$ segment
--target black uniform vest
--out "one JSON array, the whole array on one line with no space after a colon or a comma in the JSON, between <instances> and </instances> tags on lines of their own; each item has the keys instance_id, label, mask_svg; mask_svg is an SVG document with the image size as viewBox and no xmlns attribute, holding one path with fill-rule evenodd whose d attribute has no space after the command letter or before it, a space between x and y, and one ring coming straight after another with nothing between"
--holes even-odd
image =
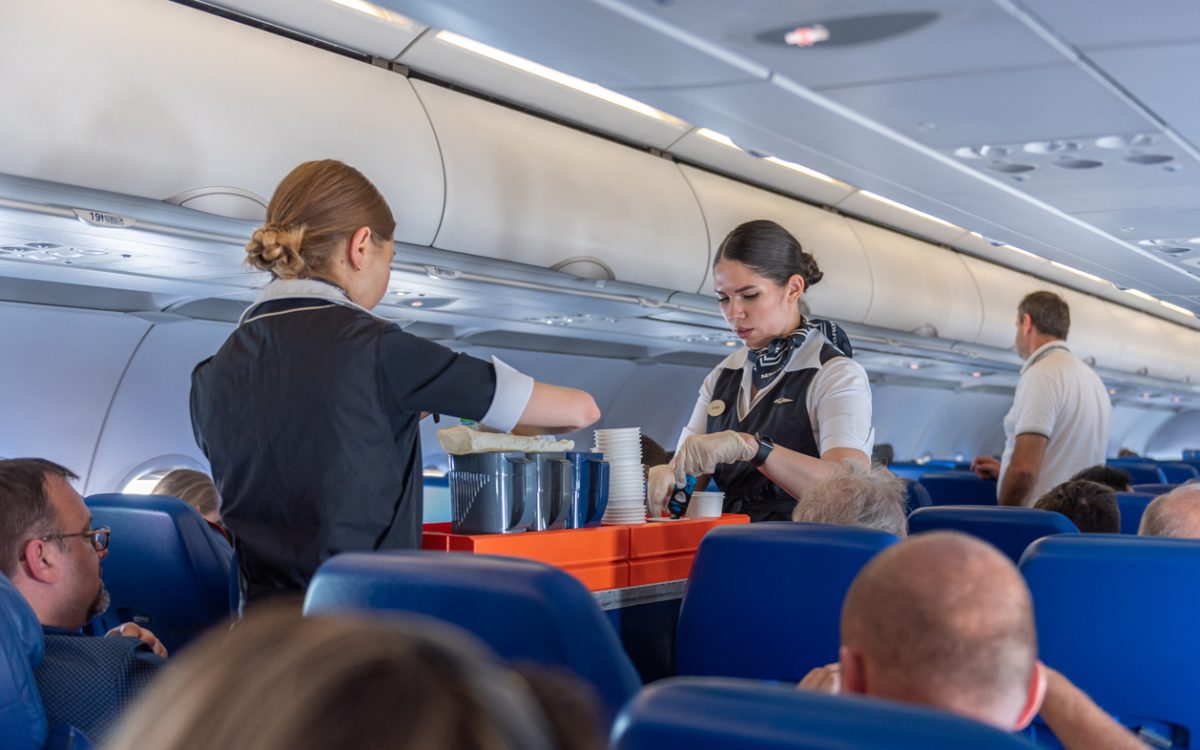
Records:
<instances>
[{"instance_id":1,"label":"black uniform vest","mask_svg":"<svg viewBox=\"0 0 1200 750\"><path fill-rule=\"evenodd\" d=\"M810 334L810 338L794 351L792 357L811 357L811 347L820 346L819 353L812 366L780 373L768 392L758 404L751 408L744 419L739 419L737 405L744 368L724 369L717 378L710 403L720 400L725 406L723 412L707 419L707 433L730 430L752 434L761 433L772 438L775 444L814 457L819 457L820 452L807 410L808 391L821 366L831 360L846 355L823 338ZM725 493L724 512L749 514L751 521L790 520L796 502L789 494L766 478L757 468L748 462L718 465L713 475L719 487Z\"/></svg>"}]
</instances>

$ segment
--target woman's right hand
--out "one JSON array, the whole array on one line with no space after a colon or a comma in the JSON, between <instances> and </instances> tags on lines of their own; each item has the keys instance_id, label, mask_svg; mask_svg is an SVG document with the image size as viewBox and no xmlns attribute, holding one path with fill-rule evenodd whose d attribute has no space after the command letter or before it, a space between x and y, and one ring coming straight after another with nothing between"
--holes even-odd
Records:
<instances>
[{"instance_id":1,"label":"woman's right hand","mask_svg":"<svg viewBox=\"0 0 1200 750\"><path fill-rule=\"evenodd\" d=\"M712 474L717 465L751 460L757 452L754 439L750 436L731 430L707 434L689 435L677 451L671 463L674 469L675 484L684 485L687 475L698 476Z\"/></svg>"}]
</instances>

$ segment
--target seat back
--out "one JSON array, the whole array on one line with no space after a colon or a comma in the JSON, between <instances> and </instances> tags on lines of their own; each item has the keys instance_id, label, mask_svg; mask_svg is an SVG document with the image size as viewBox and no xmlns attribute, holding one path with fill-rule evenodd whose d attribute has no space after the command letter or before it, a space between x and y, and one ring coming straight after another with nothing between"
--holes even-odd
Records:
<instances>
[{"instance_id":1,"label":"seat back","mask_svg":"<svg viewBox=\"0 0 1200 750\"><path fill-rule=\"evenodd\" d=\"M698 548L679 613L675 654L676 674L758 678L797 682L812 668L838 660L840 612L845 595L857 573L877 552L898 541L893 535L872 529L810 523L772 522L718 527L705 535Z\"/></svg>"},{"instance_id":2,"label":"seat back","mask_svg":"<svg viewBox=\"0 0 1200 750\"><path fill-rule=\"evenodd\" d=\"M1074 523L1064 515L1056 512L1021 507L939 506L917 510L909 516L909 534L915 534L939 530L959 531L987 541L999 549L1015 563L1019 561L1026 548L1035 540L1054 534L1079 534Z\"/></svg>"},{"instance_id":3,"label":"seat back","mask_svg":"<svg viewBox=\"0 0 1200 750\"><path fill-rule=\"evenodd\" d=\"M1015 750L1029 746L1008 734L977 722L931 709L856 696L836 696L743 680L711 678L673 678L648 685L620 714L609 746L614 750L659 750L663 748L686 748L693 750L858 750L885 748L892 750L946 750L970 747L976 750Z\"/></svg>"},{"instance_id":4,"label":"seat back","mask_svg":"<svg viewBox=\"0 0 1200 750\"><path fill-rule=\"evenodd\" d=\"M1065 535L1046 538L1032 544L1020 564L1033 596L1041 660L1059 670L1109 712L1131 727L1147 726L1170 739L1200 736L1200 703L1196 699L1200 660L1200 650L1195 647L1196 622L1200 622L1200 601L1191 588L1200 578L1200 541L1116 535Z\"/></svg>"},{"instance_id":5,"label":"seat back","mask_svg":"<svg viewBox=\"0 0 1200 750\"><path fill-rule=\"evenodd\" d=\"M1200 471L1197 467L1190 463L1181 461L1157 461L1158 468L1163 472L1167 482L1174 483L1183 483L1193 479L1200 478Z\"/></svg>"},{"instance_id":6,"label":"seat back","mask_svg":"<svg viewBox=\"0 0 1200 750\"><path fill-rule=\"evenodd\" d=\"M1127 459L1109 459L1105 464L1122 469L1129 473L1133 484L1165 483L1168 481L1162 469L1153 462L1142 459L1131 460Z\"/></svg>"},{"instance_id":7,"label":"seat back","mask_svg":"<svg viewBox=\"0 0 1200 750\"><path fill-rule=\"evenodd\" d=\"M908 462L897 462L889 463L886 468L900 478L917 480L926 474L953 471L969 468L969 464L946 460L932 460L924 463Z\"/></svg>"},{"instance_id":8,"label":"seat back","mask_svg":"<svg viewBox=\"0 0 1200 750\"><path fill-rule=\"evenodd\" d=\"M1133 485L1133 493L1151 494L1156 496L1170 492L1179 486L1178 484L1168 483L1147 483L1143 484L1137 484Z\"/></svg>"},{"instance_id":9,"label":"seat back","mask_svg":"<svg viewBox=\"0 0 1200 750\"><path fill-rule=\"evenodd\" d=\"M42 629L36 615L24 598L7 577L0 573L0 736L4 747L14 750L40 750L46 743L48 729L45 711L34 676L34 670L43 658L44 644Z\"/></svg>"},{"instance_id":10,"label":"seat back","mask_svg":"<svg viewBox=\"0 0 1200 750\"><path fill-rule=\"evenodd\" d=\"M993 480L982 480L971 471L950 471L926 474L918 479L928 492L932 505L997 505L997 482Z\"/></svg>"},{"instance_id":11,"label":"seat back","mask_svg":"<svg viewBox=\"0 0 1200 750\"><path fill-rule=\"evenodd\" d=\"M111 595L111 606L101 617L105 629L130 621L144 625L154 632L171 653L176 651L205 629L229 615L229 582L232 554L231 546L188 504L172 496L112 494L92 495L86 499L95 526L109 526L112 530L108 555L102 564L104 581Z\"/></svg>"},{"instance_id":12,"label":"seat back","mask_svg":"<svg viewBox=\"0 0 1200 750\"><path fill-rule=\"evenodd\" d=\"M928 507L933 504L926 489L918 481L910 479L905 479L907 502L906 513L910 513L919 508Z\"/></svg>"},{"instance_id":13,"label":"seat back","mask_svg":"<svg viewBox=\"0 0 1200 750\"><path fill-rule=\"evenodd\" d=\"M344 553L328 559L316 572L308 588L304 606L305 615L350 610L389 610L415 612L458 625L483 640L502 658L512 661L527 660L568 669L594 686L611 717L640 687L639 677L611 627L588 590L579 581L555 567L528 560L493 556L431 552L379 552L375 553Z\"/></svg>"},{"instance_id":14,"label":"seat back","mask_svg":"<svg viewBox=\"0 0 1200 750\"><path fill-rule=\"evenodd\" d=\"M1121 519L1121 534L1128 535L1137 535L1141 520L1145 510L1149 503L1154 500L1157 495L1152 493L1134 492L1119 492L1115 494L1119 506Z\"/></svg>"}]
</instances>

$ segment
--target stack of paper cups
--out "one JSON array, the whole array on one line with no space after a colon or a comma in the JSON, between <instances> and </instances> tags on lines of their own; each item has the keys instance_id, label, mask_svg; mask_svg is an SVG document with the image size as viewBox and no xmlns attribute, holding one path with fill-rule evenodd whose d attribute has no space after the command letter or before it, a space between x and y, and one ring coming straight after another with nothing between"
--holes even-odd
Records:
<instances>
[{"instance_id":1,"label":"stack of paper cups","mask_svg":"<svg viewBox=\"0 0 1200 750\"><path fill-rule=\"evenodd\" d=\"M645 523L645 487L642 460L640 427L629 428L603 429L595 431L596 447L604 456L610 467L609 494L607 506L602 520L602 524L636 524Z\"/></svg>"}]
</instances>

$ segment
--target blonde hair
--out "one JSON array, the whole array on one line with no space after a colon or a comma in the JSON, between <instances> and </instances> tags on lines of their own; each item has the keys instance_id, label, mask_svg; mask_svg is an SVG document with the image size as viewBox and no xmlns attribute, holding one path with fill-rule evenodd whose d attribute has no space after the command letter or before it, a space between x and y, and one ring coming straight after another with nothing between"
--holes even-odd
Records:
<instances>
[{"instance_id":1,"label":"blonde hair","mask_svg":"<svg viewBox=\"0 0 1200 750\"><path fill-rule=\"evenodd\" d=\"M180 499L192 506L203 516L219 513L220 497L212 479L202 472L190 469L182 468L170 471L155 485L150 494L171 496Z\"/></svg>"},{"instance_id":2,"label":"blonde hair","mask_svg":"<svg viewBox=\"0 0 1200 750\"><path fill-rule=\"evenodd\" d=\"M266 222L254 232L246 248L248 264L282 279L304 278L326 271L339 242L346 239L361 227L368 227L377 241L392 240L395 229L395 220L383 196L373 184L356 169L336 160L321 160L302 163L290 172L277 187L268 206Z\"/></svg>"},{"instance_id":3,"label":"blonde hair","mask_svg":"<svg viewBox=\"0 0 1200 750\"><path fill-rule=\"evenodd\" d=\"M108 750L207 750L211 748L253 748L257 750L383 750L387 748L488 750L549 749L544 719L525 685L465 636L422 618L369 618L363 615L298 617L295 608L269 605L251 614L232 630L214 629L170 664L128 712L106 746Z\"/></svg>"}]
</instances>

